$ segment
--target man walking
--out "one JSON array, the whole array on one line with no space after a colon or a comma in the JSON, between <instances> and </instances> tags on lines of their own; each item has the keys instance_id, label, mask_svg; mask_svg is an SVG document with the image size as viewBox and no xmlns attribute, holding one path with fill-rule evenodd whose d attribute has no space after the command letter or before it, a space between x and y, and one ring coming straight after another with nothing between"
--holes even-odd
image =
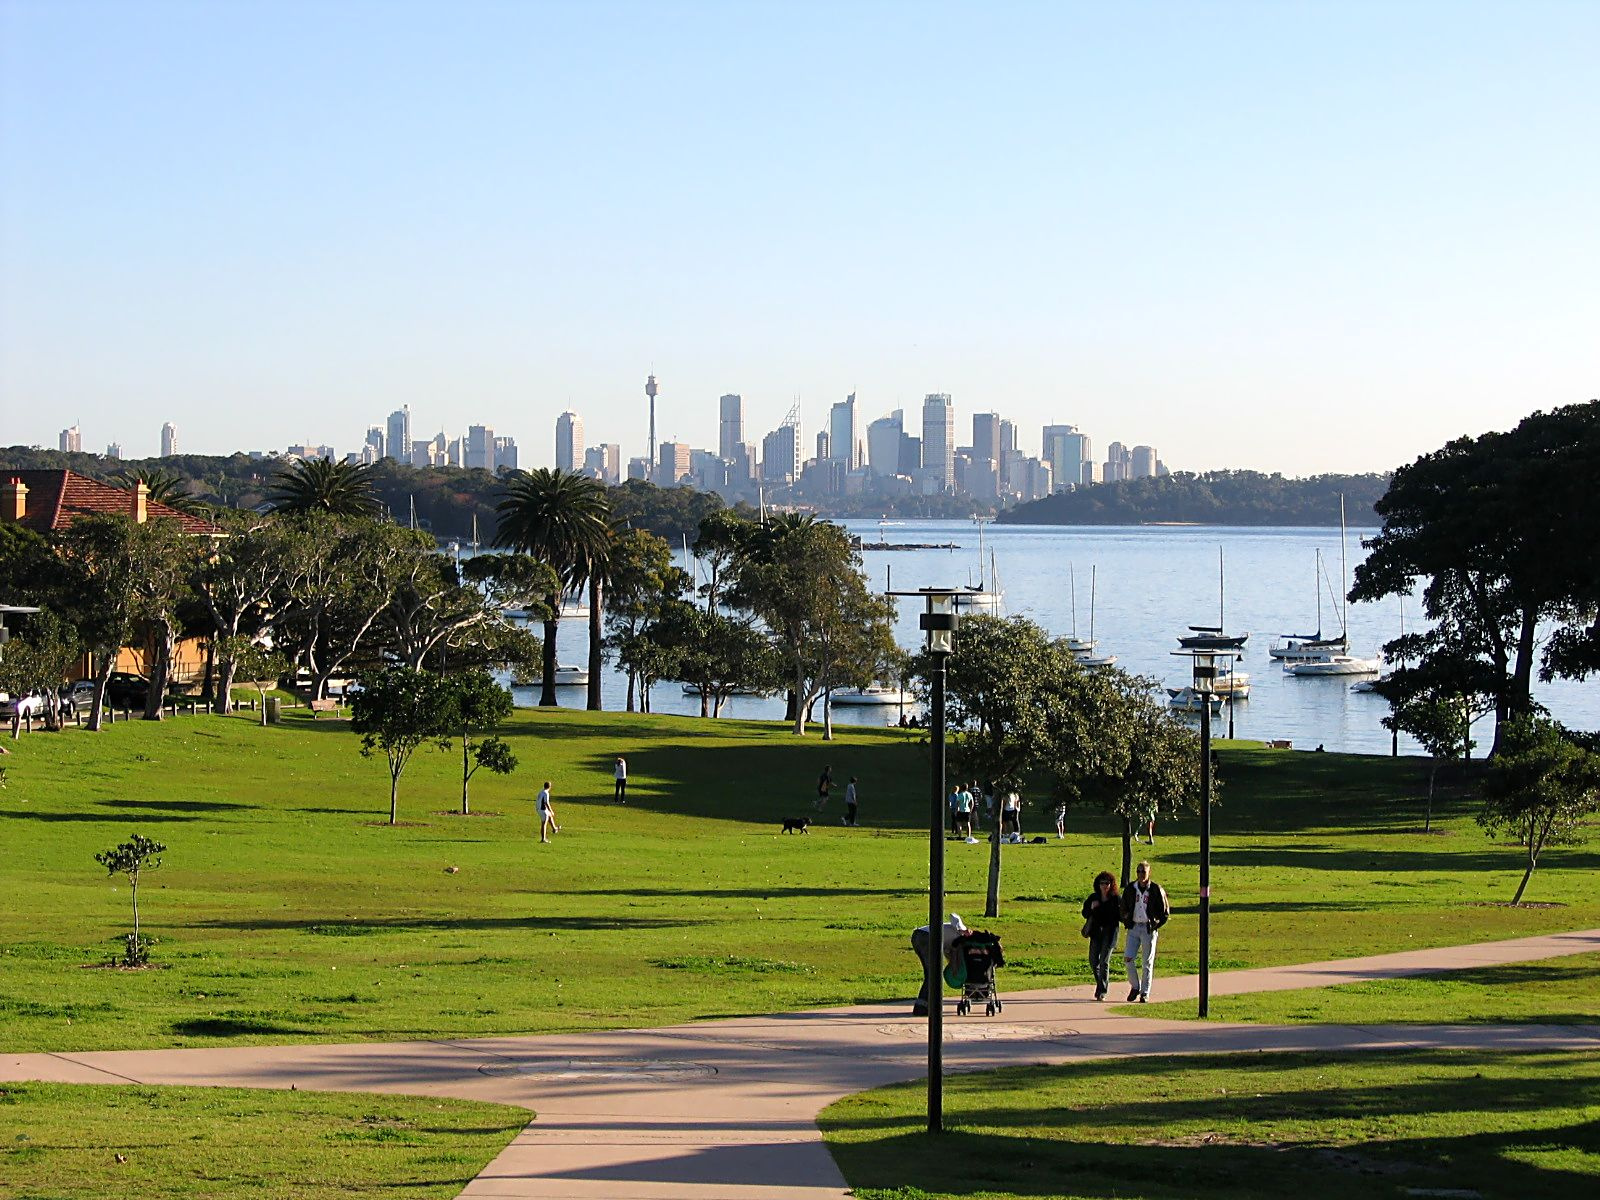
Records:
<instances>
[{"instance_id":1,"label":"man walking","mask_svg":"<svg viewBox=\"0 0 1600 1200\"><path fill-rule=\"evenodd\" d=\"M1142 860L1137 866L1135 882L1122 893L1121 909L1122 923L1128 930L1125 946L1125 960L1130 988L1127 1001L1147 1002L1152 981L1158 932L1170 917L1170 904L1164 889L1151 878L1151 864Z\"/></svg>"},{"instance_id":2,"label":"man walking","mask_svg":"<svg viewBox=\"0 0 1600 1200\"><path fill-rule=\"evenodd\" d=\"M538 796L537 805L541 823L541 843L547 843L551 842L550 833L559 833L559 827L555 821L551 797L551 781L545 781L543 787Z\"/></svg>"},{"instance_id":3,"label":"man walking","mask_svg":"<svg viewBox=\"0 0 1600 1200\"><path fill-rule=\"evenodd\" d=\"M842 820L845 825L853 827L857 824L857 777L851 776L848 782L845 793L846 814Z\"/></svg>"},{"instance_id":4,"label":"man walking","mask_svg":"<svg viewBox=\"0 0 1600 1200\"><path fill-rule=\"evenodd\" d=\"M625 759L620 755L615 759L614 772L615 787L614 798L617 802L626 803L627 765Z\"/></svg>"}]
</instances>

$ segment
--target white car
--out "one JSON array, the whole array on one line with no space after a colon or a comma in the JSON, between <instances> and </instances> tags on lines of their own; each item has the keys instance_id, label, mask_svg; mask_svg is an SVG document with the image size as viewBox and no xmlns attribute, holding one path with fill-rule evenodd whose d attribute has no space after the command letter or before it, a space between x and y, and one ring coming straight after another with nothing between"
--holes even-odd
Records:
<instances>
[{"instance_id":1,"label":"white car","mask_svg":"<svg viewBox=\"0 0 1600 1200\"><path fill-rule=\"evenodd\" d=\"M39 692L35 691L16 697L8 696L0 702L0 718L9 721L15 718L41 717L45 711L45 699Z\"/></svg>"}]
</instances>

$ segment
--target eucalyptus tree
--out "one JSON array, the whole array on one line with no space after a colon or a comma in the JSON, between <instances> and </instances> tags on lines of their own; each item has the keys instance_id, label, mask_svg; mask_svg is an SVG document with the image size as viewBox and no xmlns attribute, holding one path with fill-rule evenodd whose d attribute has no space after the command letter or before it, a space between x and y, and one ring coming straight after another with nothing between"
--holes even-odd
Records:
<instances>
[{"instance_id":1,"label":"eucalyptus tree","mask_svg":"<svg viewBox=\"0 0 1600 1200\"><path fill-rule=\"evenodd\" d=\"M753 612L769 628L784 659L787 681L794 694L794 733L803 736L811 704L834 684L848 680L851 663L859 661L864 646L879 646L892 637L893 606L889 600L868 590L860 565L860 556L842 527L804 515L788 515L770 521L747 543L735 564L736 580L729 599Z\"/></svg>"},{"instance_id":2,"label":"eucalyptus tree","mask_svg":"<svg viewBox=\"0 0 1600 1200\"><path fill-rule=\"evenodd\" d=\"M383 509L373 486L372 467L366 464L315 458L299 460L286 470L276 473L273 480L274 490L268 501L274 511L282 513L319 513L342 517L378 517Z\"/></svg>"},{"instance_id":3,"label":"eucalyptus tree","mask_svg":"<svg viewBox=\"0 0 1600 1200\"><path fill-rule=\"evenodd\" d=\"M545 619L540 706L555 706L556 641L563 590L589 584L608 554L612 538L609 506L604 487L591 477L541 467L531 472L520 472L511 478L496 509L498 521L494 544L530 554L552 566L562 586L544 598L548 611ZM590 598L596 605L600 598L595 588ZM593 644L595 627L592 617L591 640Z\"/></svg>"},{"instance_id":4,"label":"eucalyptus tree","mask_svg":"<svg viewBox=\"0 0 1600 1200\"><path fill-rule=\"evenodd\" d=\"M235 650L250 643L250 636L269 623L285 599L284 584L292 570L295 544L292 532L282 521L246 511L220 509L216 518L223 536L196 563L193 582L195 590L208 609L214 630L218 672L214 711L224 714L232 710L231 689L240 666Z\"/></svg>"},{"instance_id":5,"label":"eucalyptus tree","mask_svg":"<svg viewBox=\"0 0 1600 1200\"><path fill-rule=\"evenodd\" d=\"M658 648L645 637L645 631L658 618L665 604L686 594L691 582L687 573L673 564L670 546L664 539L648 531L635 529L618 534L611 551L610 580L610 601L606 617L606 646L616 655L627 676L626 712L634 712L637 704L646 702L648 686L666 666Z\"/></svg>"}]
</instances>

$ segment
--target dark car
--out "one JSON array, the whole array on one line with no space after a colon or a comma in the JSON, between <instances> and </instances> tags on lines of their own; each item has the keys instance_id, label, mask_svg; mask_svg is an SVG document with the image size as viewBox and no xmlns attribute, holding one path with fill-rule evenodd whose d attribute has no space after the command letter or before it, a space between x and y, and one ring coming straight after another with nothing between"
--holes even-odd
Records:
<instances>
[{"instance_id":1,"label":"dark car","mask_svg":"<svg viewBox=\"0 0 1600 1200\"><path fill-rule=\"evenodd\" d=\"M106 699L108 704L117 709L128 709L141 708L146 704L149 693L150 681L144 676L128 672L113 672L109 677L106 690Z\"/></svg>"}]
</instances>

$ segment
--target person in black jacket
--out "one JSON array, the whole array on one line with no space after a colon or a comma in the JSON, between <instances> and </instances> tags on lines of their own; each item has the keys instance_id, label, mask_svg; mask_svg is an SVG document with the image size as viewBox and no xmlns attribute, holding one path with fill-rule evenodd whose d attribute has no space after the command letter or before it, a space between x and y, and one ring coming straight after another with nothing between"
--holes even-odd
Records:
<instances>
[{"instance_id":1,"label":"person in black jacket","mask_svg":"<svg viewBox=\"0 0 1600 1200\"><path fill-rule=\"evenodd\" d=\"M1124 953L1130 989L1127 1001L1147 1002L1152 981L1158 931L1170 917L1170 904L1166 893L1151 877L1151 868L1148 860L1137 864L1135 881L1121 894L1121 920L1128 930Z\"/></svg>"},{"instance_id":2,"label":"person in black jacket","mask_svg":"<svg viewBox=\"0 0 1600 1200\"><path fill-rule=\"evenodd\" d=\"M1089 962L1096 986L1095 1001L1103 1001L1109 988L1109 963L1117 942L1120 914L1120 899L1115 878L1110 872L1103 871L1094 879L1092 892L1083 903L1082 910L1089 941Z\"/></svg>"}]
</instances>

